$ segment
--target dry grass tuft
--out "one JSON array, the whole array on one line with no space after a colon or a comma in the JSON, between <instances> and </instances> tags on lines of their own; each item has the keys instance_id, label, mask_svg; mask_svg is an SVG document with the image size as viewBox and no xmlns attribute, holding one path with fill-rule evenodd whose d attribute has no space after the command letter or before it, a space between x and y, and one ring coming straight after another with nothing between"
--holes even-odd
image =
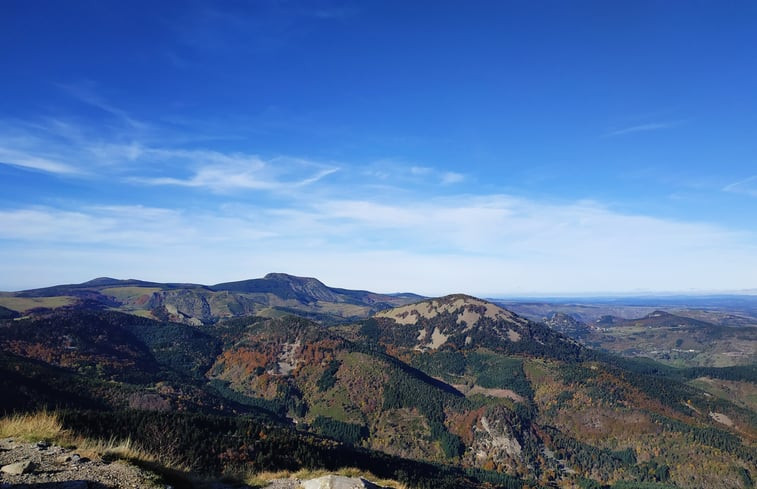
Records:
<instances>
[{"instance_id":1,"label":"dry grass tuft","mask_svg":"<svg viewBox=\"0 0 757 489\"><path fill-rule=\"evenodd\" d=\"M17 438L32 442L35 441L60 442L67 435L57 415L44 410L39 412L28 414L15 414L0 419L0 438Z\"/></svg>"},{"instance_id":2,"label":"dry grass tuft","mask_svg":"<svg viewBox=\"0 0 757 489\"><path fill-rule=\"evenodd\" d=\"M57 413L44 410L35 413L15 414L0 418L0 438L19 438L30 442L43 441L52 442L62 446L75 447L80 455L90 458L103 458L113 460L120 459L128 461L152 463L161 462L170 467L181 470L186 469L178 462L160 460L134 443L130 439L122 440L114 438L107 440L92 439L75 436L63 428Z\"/></svg>"},{"instance_id":3,"label":"dry grass tuft","mask_svg":"<svg viewBox=\"0 0 757 489\"><path fill-rule=\"evenodd\" d=\"M132 462L145 462L150 463L158 461L154 456L132 442L131 439L121 440L114 438L107 440L96 440L80 438L76 440L77 451L82 455L90 458L99 457L105 460L124 460Z\"/></svg>"}]
</instances>

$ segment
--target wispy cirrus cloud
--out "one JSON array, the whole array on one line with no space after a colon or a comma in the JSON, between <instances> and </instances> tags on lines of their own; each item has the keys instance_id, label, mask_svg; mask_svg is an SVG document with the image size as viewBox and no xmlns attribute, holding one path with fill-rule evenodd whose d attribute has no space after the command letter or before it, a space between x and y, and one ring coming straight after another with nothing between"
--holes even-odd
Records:
<instances>
[{"instance_id":1,"label":"wispy cirrus cloud","mask_svg":"<svg viewBox=\"0 0 757 489\"><path fill-rule=\"evenodd\" d=\"M458 172L443 170L429 166L414 165L392 159L383 159L374 162L363 169L363 173L369 176L391 184L416 183L451 185L463 182L467 177L463 174Z\"/></svg>"},{"instance_id":2,"label":"wispy cirrus cloud","mask_svg":"<svg viewBox=\"0 0 757 489\"><path fill-rule=\"evenodd\" d=\"M73 83L62 84L64 83L55 84L57 87L80 102L100 110L116 118L121 122L132 128L141 130L150 128L148 124L133 117L126 111L110 102L98 92L98 88L96 83L90 80L86 80Z\"/></svg>"},{"instance_id":3,"label":"wispy cirrus cloud","mask_svg":"<svg viewBox=\"0 0 757 489\"><path fill-rule=\"evenodd\" d=\"M757 175L754 175L747 178L730 184L725 186L722 190L726 192L742 194L747 195L753 197L757 197Z\"/></svg>"},{"instance_id":4,"label":"wispy cirrus cloud","mask_svg":"<svg viewBox=\"0 0 757 489\"><path fill-rule=\"evenodd\" d=\"M10 119L0 119L0 162L26 168L57 174L66 174L92 177L95 173L107 174L106 167L121 163L118 153L110 154L102 152L104 148L122 146L129 144L134 145L136 140L144 138L148 131L148 125L134 120L121 110L102 101L94 93L81 97L87 99L85 103L96 106L114 117L112 121L106 122L99 116L96 123L85 123L80 120L57 116L41 116L30 120Z\"/></svg>"},{"instance_id":5,"label":"wispy cirrus cloud","mask_svg":"<svg viewBox=\"0 0 757 489\"><path fill-rule=\"evenodd\" d=\"M131 181L148 185L163 185L184 187L205 188L218 192L227 192L237 190L258 190L279 191L303 187L314 183L329 175L338 171L338 167L320 164L306 160L282 157L265 160L259 156L236 153L227 154L213 151L199 151L152 149L142 149L138 157L155 161L177 161L188 164L193 167L191 174L184 177L169 176L151 177L131 177Z\"/></svg>"},{"instance_id":6,"label":"wispy cirrus cloud","mask_svg":"<svg viewBox=\"0 0 757 489\"><path fill-rule=\"evenodd\" d=\"M212 149L203 148L203 133L190 126L177 129L176 124L143 123L98 93L96 83L82 82L57 86L77 101L99 109L100 113L93 120L108 119L107 123L84 122L89 119L73 119L60 116L41 116L34 120L0 120L0 163L56 174L66 174L142 186L158 186L191 189L206 189L216 193L230 193L247 190L271 192L288 192L317 184L338 171L345 175L340 181L351 180L350 191L360 185L378 184L390 186L437 185L451 186L466 181L466 176L459 172L390 160L380 160L368 166L338 164L284 155L265 156L243 149L219 150L217 145ZM234 142L231 148L246 146L243 140Z\"/></svg>"},{"instance_id":7,"label":"wispy cirrus cloud","mask_svg":"<svg viewBox=\"0 0 757 489\"><path fill-rule=\"evenodd\" d=\"M2 142L0 142L0 163L27 169L62 175L72 175L82 173L79 169L66 163L28 152L7 148L2 146Z\"/></svg>"},{"instance_id":8,"label":"wispy cirrus cloud","mask_svg":"<svg viewBox=\"0 0 757 489\"><path fill-rule=\"evenodd\" d=\"M626 135L629 134L644 132L648 132L671 129L681 125L684 121L665 121L661 122L654 122L639 124L618 129L608 132L605 136L609 137Z\"/></svg>"},{"instance_id":9,"label":"wispy cirrus cloud","mask_svg":"<svg viewBox=\"0 0 757 489\"><path fill-rule=\"evenodd\" d=\"M204 188L216 192L230 192L236 190L284 191L311 185L339 170L338 166L290 156L278 156L267 158L254 154L236 151L222 151L203 149L186 149L177 145L172 136L157 128L135 131L123 127L120 131L98 131L89 126L54 118L43 118L35 121L22 121L0 120L0 163L48 173L120 181L124 183L153 186L170 186L190 188Z\"/></svg>"}]
</instances>

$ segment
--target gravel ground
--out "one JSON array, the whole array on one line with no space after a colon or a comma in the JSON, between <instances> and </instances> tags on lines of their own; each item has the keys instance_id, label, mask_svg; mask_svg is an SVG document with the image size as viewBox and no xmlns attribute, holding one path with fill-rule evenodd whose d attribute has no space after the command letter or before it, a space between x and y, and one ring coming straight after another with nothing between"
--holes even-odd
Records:
<instances>
[{"instance_id":1,"label":"gravel ground","mask_svg":"<svg viewBox=\"0 0 757 489\"><path fill-rule=\"evenodd\" d=\"M75 452L58 446L46 446L9 439L2 439L0 443L0 467L19 462L31 462L32 466L27 473L13 475L0 471L0 489L22 489L26 487L57 489L159 489L163 487L155 482L155 476L138 468L119 461L110 463L82 458Z\"/></svg>"},{"instance_id":2,"label":"gravel ground","mask_svg":"<svg viewBox=\"0 0 757 489\"><path fill-rule=\"evenodd\" d=\"M296 479L275 479L269 482L271 483L263 489L301 489L300 481Z\"/></svg>"},{"instance_id":3,"label":"gravel ground","mask_svg":"<svg viewBox=\"0 0 757 489\"><path fill-rule=\"evenodd\" d=\"M107 463L100 460L90 460L79 456L76 451L57 446L25 442L8 438L0 440L0 466L5 470L0 470L0 489L171 489L158 483L156 475L122 461ZM264 489L301 489L302 485L299 479L273 479ZM30 467L21 474L6 473L7 465L30 462ZM218 489L230 489L226 485L218 483Z\"/></svg>"}]
</instances>

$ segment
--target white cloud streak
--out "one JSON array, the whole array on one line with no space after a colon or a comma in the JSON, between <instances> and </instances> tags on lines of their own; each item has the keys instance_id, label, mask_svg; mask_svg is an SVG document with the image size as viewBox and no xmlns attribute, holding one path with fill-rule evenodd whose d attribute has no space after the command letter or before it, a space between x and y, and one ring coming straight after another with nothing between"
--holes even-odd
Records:
<instances>
[{"instance_id":1,"label":"white cloud streak","mask_svg":"<svg viewBox=\"0 0 757 489\"><path fill-rule=\"evenodd\" d=\"M669 121L667 122L657 122L641 124L636 125L612 131L607 134L607 136L620 136L634 133L655 131L671 129L680 125L682 121Z\"/></svg>"},{"instance_id":2,"label":"white cloud streak","mask_svg":"<svg viewBox=\"0 0 757 489\"><path fill-rule=\"evenodd\" d=\"M747 195L753 197L757 197L757 175L754 175L747 178L730 184L721 189L726 192L741 194Z\"/></svg>"},{"instance_id":3,"label":"white cloud streak","mask_svg":"<svg viewBox=\"0 0 757 489\"><path fill-rule=\"evenodd\" d=\"M256 155L247 155L238 153L228 154L210 151L198 151L151 149L143 149L137 157L148 160L165 161L177 160L194 167L193 174L185 178L169 177L134 177L132 181L149 185L169 185L189 187L204 188L219 192L227 192L240 189L278 191L295 189L312 184L337 171L337 167L330 167L300 159L276 158L265 160ZM308 175L302 176L303 171L308 171Z\"/></svg>"},{"instance_id":4,"label":"white cloud streak","mask_svg":"<svg viewBox=\"0 0 757 489\"><path fill-rule=\"evenodd\" d=\"M386 291L410 290L431 295L458 292L488 295L503 293L654 290L711 289L739 289L752 287L757 261L754 236L732 232L714 225L621 214L593 202L545 203L503 195L461 196L425 201L382 202L375 200L317 200L305 208L247 208L234 205L202 211L160 209L136 206L96 207L71 212L52 208L25 208L0 212L0 238L15 243L0 268L0 275L11 274L29 250L70 249L90 254L80 265L93 277L124 265L111 263L110 268L97 268L111 256L122 256L130 277L210 283L253 277L273 270L315 276L332 284ZM133 264L139 257L145 257L144 264Z\"/></svg>"},{"instance_id":5,"label":"white cloud streak","mask_svg":"<svg viewBox=\"0 0 757 489\"><path fill-rule=\"evenodd\" d=\"M62 175L73 175L81 172L77 168L62 162L28 153L18 151L0 146L0 163L33 170Z\"/></svg>"},{"instance_id":6,"label":"white cloud streak","mask_svg":"<svg viewBox=\"0 0 757 489\"><path fill-rule=\"evenodd\" d=\"M389 159L382 159L374 162L362 171L367 175L385 182L418 184L447 185L457 184L463 182L467 177L463 174L458 172L441 170L433 167L428 166L410 165L401 161Z\"/></svg>"},{"instance_id":7,"label":"white cloud streak","mask_svg":"<svg viewBox=\"0 0 757 489\"><path fill-rule=\"evenodd\" d=\"M82 82L67 84L57 84L58 87L76 99L85 104L98 109L116 118L121 122L133 129L142 130L149 128L149 124L138 120L134 118L122 109L110 103L97 92L95 83L87 80Z\"/></svg>"}]
</instances>

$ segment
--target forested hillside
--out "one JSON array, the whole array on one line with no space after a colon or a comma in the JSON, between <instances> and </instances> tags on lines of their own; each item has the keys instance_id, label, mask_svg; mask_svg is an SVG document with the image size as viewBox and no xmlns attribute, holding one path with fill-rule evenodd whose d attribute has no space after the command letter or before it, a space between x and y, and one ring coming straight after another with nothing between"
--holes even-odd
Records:
<instances>
[{"instance_id":1,"label":"forested hillside","mask_svg":"<svg viewBox=\"0 0 757 489\"><path fill-rule=\"evenodd\" d=\"M710 379L709 387L756 383L756 366L681 369L646 360L626 359L587 348L543 324L532 322L490 303L469 296L455 295L383 310L371 318L328 326L300 316L240 316L197 325L156 320L118 312L92 302L27 312L24 317L6 317L0 324L0 384L15 395L0 399L3 412L60 409L67 428L92 437L128 437L151 450L191 463L200 472L215 474L241 469L253 471L357 465L378 475L406 481L411 487L473 487L486 482L502 487L750 487L754 474L757 415L752 404L702 390L702 379ZM239 284L240 289L259 285Z\"/></svg>"}]
</instances>

